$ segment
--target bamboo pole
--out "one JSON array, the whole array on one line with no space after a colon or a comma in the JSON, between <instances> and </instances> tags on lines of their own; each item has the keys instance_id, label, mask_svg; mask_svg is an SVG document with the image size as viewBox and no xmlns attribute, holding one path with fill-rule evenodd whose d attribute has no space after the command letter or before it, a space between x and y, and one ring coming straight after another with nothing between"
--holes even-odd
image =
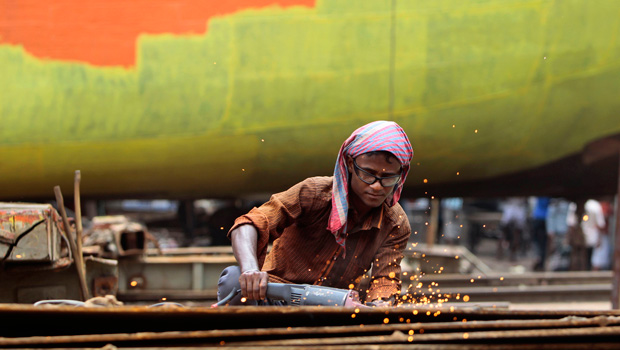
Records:
<instances>
[{"instance_id":1,"label":"bamboo pole","mask_svg":"<svg viewBox=\"0 0 620 350\"><path fill-rule=\"evenodd\" d=\"M83 275L86 276L86 269L83 258L82 249L82 239L83 229L82 222L81 205L80 190L81 174L80 170L76 170L74 180L74 203L75 209L76 231L76 244L79 260L79 266L83 271Z\"/></svg>"},{"instance_id":2,"label":"bamboo pole","mask_svg":"<svg viewBox=\"0 0 620 350\"><path fill-rule=\"evenodd\" d=\"M82 260L81 251L78 251L76 243L71 234L71 230L64 205L64 201L60 186L55 186L54 190L59 211L62 218L63 225L65 232L65 234L69 242L69 247L71 251L74 258L74 264L78 273L78 277L83 301L89 300L89 293L88 288L86 282L84 271L81 267L83 263L82 264Z\"/></svg>"},{"instance_id":3,"label":"bamboo pole","mask_svg":"<svg viewBox=\"0 0 620 350\"><path fill-rule=\"evenodd\" d=\"M617 186L618 186L615 203L615 220L614 245L612 265L613 269L613 275L611 299L612 309L620 309L620 153L618 153L618 171L617 176L618 180Z\"/></svg>"}]
</instances>

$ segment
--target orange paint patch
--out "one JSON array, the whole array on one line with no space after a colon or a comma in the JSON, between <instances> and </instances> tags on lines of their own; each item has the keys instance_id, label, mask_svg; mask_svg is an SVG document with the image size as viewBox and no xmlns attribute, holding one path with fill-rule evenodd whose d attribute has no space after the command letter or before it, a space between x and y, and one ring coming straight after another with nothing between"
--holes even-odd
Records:
<instances>
[{"instance_id":1,"label":"orange paint patch","mask_svg":"<svg viewBox=\"0 0 620 350\"><path fill-rule=\"evenodd\" d=\"M315 0L245 0L223 1L179 0L136 0L132 1L114 0L62 0L54 1L24 0L17 1L7 0L0 0L0 44L21 45L26 51L39 58L83 62L101 66L117 66L132 67L136 61L136 44L139 34L205 34L209 20L215 16L229 15L247 9L271 6L289 7L294 6L314 7Z\"/></svg>"}]
</instances>

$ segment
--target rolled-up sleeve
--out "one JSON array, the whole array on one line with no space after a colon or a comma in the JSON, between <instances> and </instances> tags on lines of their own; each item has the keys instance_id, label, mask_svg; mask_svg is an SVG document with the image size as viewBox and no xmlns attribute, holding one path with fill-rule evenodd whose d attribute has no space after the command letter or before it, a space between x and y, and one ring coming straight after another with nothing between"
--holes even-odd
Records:
<instances>
[{"instance_id":1,"label":"rolled-up sleeve","mask_svg":"<svg viewBox=\"0 0 620 350\"><path fill-rule=\"evenodd\" d=\"M267 252L268 245L282 235L284 229L295 223L298 218L303 214L304 207L311 206L315 190L314 185L312 187L311 178L297 184L285 191L272 195L269 201L245 214L236 219L234 224L228 233L229 238L232 231L239 226L246 224L250 224L256 227L258 234L257 250L259 267L263 266Z\"/></svg>"}]
</instances>

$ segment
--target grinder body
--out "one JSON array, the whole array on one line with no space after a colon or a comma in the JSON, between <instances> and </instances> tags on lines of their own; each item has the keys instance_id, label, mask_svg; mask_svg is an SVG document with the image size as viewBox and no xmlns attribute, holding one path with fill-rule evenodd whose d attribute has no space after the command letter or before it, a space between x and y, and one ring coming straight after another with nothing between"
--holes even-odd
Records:
<instances>
[{"instance_id":1,"label":"grinder body","mask_svg":"<svg viewBox=\"0 0 620 350\"><path fill-rule=\"evenodd\" d=\"M285 301L288 305L297 306L309 306L307 305L358 307L362 305L359 299L359 295L357 291L322 286L303 284L294 284L268 283L267 290L267 298L271 300L280 300Z\"/></svg>"}]
</instances>

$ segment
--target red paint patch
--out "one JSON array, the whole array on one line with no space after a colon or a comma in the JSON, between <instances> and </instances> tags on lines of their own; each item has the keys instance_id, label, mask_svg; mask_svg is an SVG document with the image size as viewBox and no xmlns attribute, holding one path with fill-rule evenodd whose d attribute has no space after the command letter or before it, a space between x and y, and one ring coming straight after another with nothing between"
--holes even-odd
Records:
<instances>
[{"instance_id":1,"label":"red paint patch","mask_svg":"<svg viewBox=\"0 0 620 350\"><path fill-rule=\"evenodd\" d=\"M192 34L205 34L208 20L215 16L229 15L246 9L273 6L287 7L294 6L314 7L315 0L241 0L215 1L193 0L66 0L51 1L29 0L0 0L0 43L24 46L26 51L40 58L47 59L84 62L101 66L134 66L136 59L136 41L139 34L160 34L167 33L183 35Z\"/></svg>"}]
</instances>

